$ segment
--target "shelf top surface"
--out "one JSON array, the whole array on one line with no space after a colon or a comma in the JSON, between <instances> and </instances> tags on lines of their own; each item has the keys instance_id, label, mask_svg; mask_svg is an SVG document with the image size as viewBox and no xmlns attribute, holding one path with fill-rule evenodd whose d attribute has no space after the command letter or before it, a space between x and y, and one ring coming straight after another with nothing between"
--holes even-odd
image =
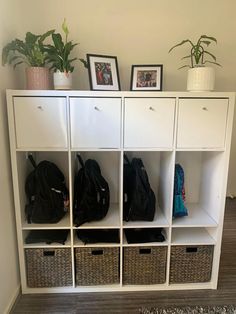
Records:
<instances>
[{"instance_id":1,"label":"shelf top surface","mask_svg":"<svg viewBox=\"0 0 236 314\"><path fill-rule=\"evenodd\" d=\"M143 97L147 98L148 97L170 97L177 98L175 97L196 98L202 97L211 98L217 97L221 98L234 97L236 93L232 92L201 92L195 93L197 92L177 91L157 91L153 92L141 91L99 91L77 90L62 91L54 90L13 90L9 89L6 91L8 96L22 96L20 97L26 96L57 97L68 97L66 96L73 97L132 97L136 98Z\"/></svg>"}]
</instances>

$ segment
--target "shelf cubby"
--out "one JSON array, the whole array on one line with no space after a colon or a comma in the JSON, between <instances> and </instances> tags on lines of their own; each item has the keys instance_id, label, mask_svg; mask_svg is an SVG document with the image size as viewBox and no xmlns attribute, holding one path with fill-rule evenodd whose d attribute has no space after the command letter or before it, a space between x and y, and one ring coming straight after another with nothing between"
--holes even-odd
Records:
<instances>
[{"instance_id":1,"label":"shelf cubby","mask_svg":"<svg viewBox=\"0 0 236 314\"><path fill-rule=\"evenodd\" d=\"M170 211L172 207L173 180L174 159L174 155L173 151L126 151L125 153L131 162L133 158L141 158L142 160L148 176L150 185L156 197L156 213L153 222L142 222L134 221L124 222L125 227L151 226L155 226L166 227L170 219Z\"/></svg>"},{"instance_id":2,"label":"shelf cubby","mask_svg":"<svg viewBox=\"0 0 236 314\"><path fill-rule=\"evenodd\" d=\"M173 226L180 227L186 226L191 227L197 226L198 227L212 227L217 226L222 213L221 211L222 201L222 190L224 167L224 153L221 151L178 151L176 154L176 159L175 163L179 163L183 168L185 177L185 184L186 206L188 209L189 215L182 218L173 219Z\"/></svg>"},{"instance_id":3,"label":"shelf cubby","mask_svg":"<svg viewBox=\"0 0 236 314\"><path fill-rule=\"evenodd\" d=\"M47 242L29 243L25 243L25 240L29 232L29 230L24 230L23 233L24 244L24 248L58 248L67 248L71 247L71 238L70 229L68 229L69 232L65 244L61 244L57 242L53 242L50 244L45 243Z\"/></svg>"},{"instance_id":4,"label":"shelf cubby","mask_svg":"<svg viewBox=\"0 0 236 314\"><path fill-rule=\"evenodd\" d=\"M213 232L216 231L216 228L193 228L189 227L191 228L173 228L172 230L171 245L213 245L217 242L216 241L211 235L209 231ZM207 230L209 229L215 229L213 230Z\"/></svg>"}]
</instances>

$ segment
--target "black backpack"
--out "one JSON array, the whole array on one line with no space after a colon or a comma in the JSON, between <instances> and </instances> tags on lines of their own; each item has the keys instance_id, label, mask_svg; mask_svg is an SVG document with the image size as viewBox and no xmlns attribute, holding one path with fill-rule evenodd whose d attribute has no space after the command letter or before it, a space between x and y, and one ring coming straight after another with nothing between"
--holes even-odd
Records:
<instances>
[{"instance_id":1,"label":"black backpack","mask_svg":"<svg viewBox=\"0 0 236 314\"><path fill-rule=\"evenodd\" d=\"M58 223L65 214L67 210L66 203L68 204L69 194L64 181L64 175L54 163L45 160L36 165L32 155L29 155L29 159L33 165L34 169L28 176L25 183L25 191L27 196L28 202L25 207L25 211L28 223Z\"/></svg>"},{"instance_id":2,"label":"black backpack","mask_svg":"<svg viewBox=\"0 0 236 314\"><path fill-rule=\"evenodd\" d=\"M89 159L84 163L80 155L76 155L80 163L81 167L75 177L74 186L74 211L73 213L74 223L77 227L86 222L100 220L105 217L108 211L110 202L110 195L109 188L108 184L104 178L101 174L100 168L97 162L93 159Z\"/></svg>"},{"instance_id":3,"label":"black backpack","mask_svg":"<svg viewBox=\"0 0 236 314\"><path fill-rule=\"evenodd\" d=\"M154 193L150 186L146 170L141 159L139 158L133 158L131 163L129 162L127 157L125 157L126 162L124 166L124 203L123 201L124 209L124 220L128 221L130 220L134 221L136 220L147 221L151 221L154 219L156 198Z\"/></svg>"},{"instance_id":4,"label":"black backpack","mask_svg":"<svg viewBox=\"0 0 236 314\"><path fill-rule=\"evenodd\" d=\"M124 163L123 182L123 220L129 221L129 216L131 204L132 195L133 193L135 176L135 172L127 156L125 154L124 157Z\"/></svg>"}]
</instances>

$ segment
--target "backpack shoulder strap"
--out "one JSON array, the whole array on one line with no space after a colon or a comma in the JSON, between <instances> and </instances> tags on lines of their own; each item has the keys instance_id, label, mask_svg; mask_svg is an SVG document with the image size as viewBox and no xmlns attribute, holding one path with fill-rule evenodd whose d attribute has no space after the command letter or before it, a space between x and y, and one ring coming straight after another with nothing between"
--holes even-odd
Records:
<instances>
[{"instance_id":1,"label":"backpack shoulder strap","mask_svg":"<svg viewBox=\"0 0 236 314\"><path fill-rule=\"evenodd\" d=\"M147 192L149 191L150 187L148 176L145 168L141 159L139 158L133 158L131 163L135 172L137 178L139 178L139 179L146 191Z\"/></svg>"},{"instance_id":2,"label":"backpack shoulder strap","mask_svg":"<svg viewBox=\"0 0 236 314\"><path fill-rule=\"evenodd\" d=\"M32 154L30 154L29 153L28 158L34 168L35 170L37 166L37 165L34 159Z\"/></svg>"},{"instance_id":3,"label":"backpack shoulder strap","mask_svg":"<svg viewBox=\"0 0 236 314\"><path fill-rule=\"evenodd\" d=\"M80 154L77 154L77 158L82 168L84 168L84 163L82 158Z\"/></svg>"},{"instance_id":4,"label":"backpack shoulder strap","mask_svg":"<svg viewBox=\"0 0 236 314\"><path fill-rule=\"evenodd\" d=\"M130 161L129 160L127 155L125 153L124 155L124 159L127 164L131 165Z\"/></svg>"}]
</instances>

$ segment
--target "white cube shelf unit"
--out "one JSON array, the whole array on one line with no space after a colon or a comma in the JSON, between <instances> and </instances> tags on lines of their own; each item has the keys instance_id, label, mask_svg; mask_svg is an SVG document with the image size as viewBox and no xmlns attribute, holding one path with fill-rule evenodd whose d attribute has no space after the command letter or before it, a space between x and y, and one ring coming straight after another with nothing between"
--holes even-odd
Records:
<instances>
[{"instance_id":1,"label":"white cube shelf unit","mask_svg":"<svg viewBox=\"0 0 236 314\"><path fill-rule=\"evenodd\" d=\"M123 91L119 92L71 91L45 91L7 90L7 98L12 168L20 267L22 289L23 293L111 291L163 290L190 289L216 289L218 278L229 158L235 97L234 93L213 92L209 93L173 92L135 92ZM25 217L26 196L24 188L26 177L33 170L27 159L28 153L32 153L36 161L49 160L57 164L64 174L70 194L70 211L58 224L28 224ZM74 178L79 166L76 156L79 152L84 160L92 158L97 160L110 188L110 198L111 204L106 217L99 221L86 223L77 228L73 223L73 210ZM137 221L123 221L123 173L124 153L130 158L135 157L142 158L157 200L156 212L153 222ZM27 272L30 255L33 251L27 250L49 250L66 249L71 278L55 287L41 286L32 287L27 281ZM91 284L95 279L81 284L81 278L77 278L76 265L83 265L83 259L90 253L96 257L98 268L111 264L115 272L112 283ZM189 216L172 219L174 187L174 171L176 162L183 166L185 173L186 204ZM209 270L205 279L196 279L193 268L189 268L190 279L175 273L175 251L182 251L183 258L192 256L193 260L186 261L190 266L198 263L197 253L206 255ZM56 244L48 245L44 243L26 244L25 239L30 230L42 230L65 229L70 232L65 245ZM165 236L165 242L128 244L125 234L126 229L162 228ZM119 234L119 243L85 244L77 238L77 231L111 229ZM145 274L144 278L139 277L138 271ZM114 260L108 259L107 251ZM151 284L147 273L151 273ZM200 271L206 271L203 264ZM86 274L86 266L81 274ZM143 261L148 269L143 268ZM156 268L151 269L153 262ZM155 272L160 270L160 275Z\"/></svg>"}]
</instances>

